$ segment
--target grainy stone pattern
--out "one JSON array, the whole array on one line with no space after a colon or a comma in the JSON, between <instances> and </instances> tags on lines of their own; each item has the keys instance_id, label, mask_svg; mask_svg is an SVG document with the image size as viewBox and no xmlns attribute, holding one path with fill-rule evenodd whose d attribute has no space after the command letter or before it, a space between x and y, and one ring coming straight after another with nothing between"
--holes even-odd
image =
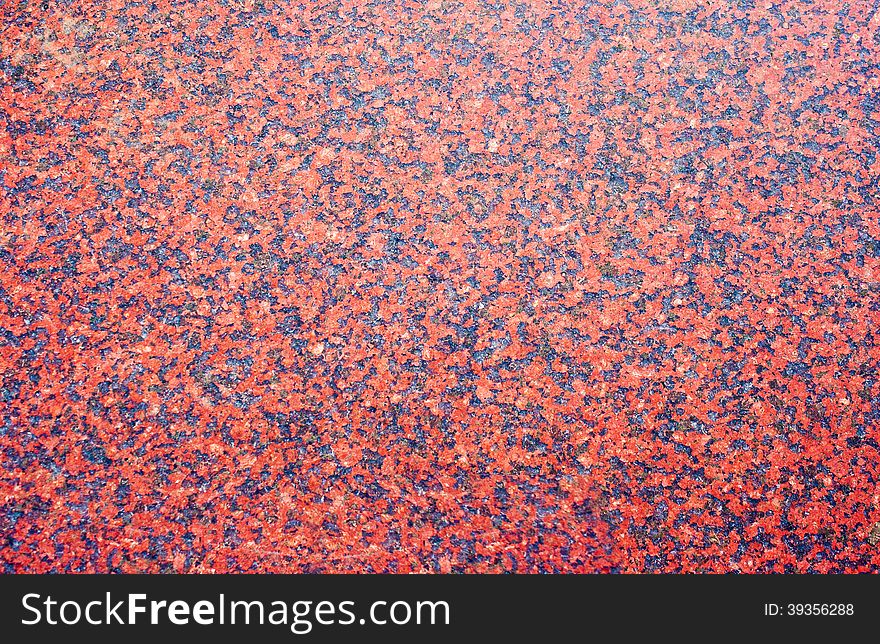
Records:
<instances>
[{"instance_id":1,"label":"grainy stone pattern","mask_svg":"<svg viewBox=\"0 0 880 644\"><path fill-rule=\"evenodd\" d=\"M3 3L0 18L0 560L6 571L431 571L775 571L878 571L880 199L880 15L876 2L691 0L595 2L72 1Z\"/></svg>"}]
</instances>

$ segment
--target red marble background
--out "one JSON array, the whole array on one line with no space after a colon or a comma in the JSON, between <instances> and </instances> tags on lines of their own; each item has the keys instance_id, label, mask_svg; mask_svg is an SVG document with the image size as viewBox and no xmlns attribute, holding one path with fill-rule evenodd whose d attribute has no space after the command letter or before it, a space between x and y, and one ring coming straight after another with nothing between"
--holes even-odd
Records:
<instances>
[{"instance_id":1,"label":"red marble background","mask_svg":"<svg viewBox=\"0 0 880 644\"><path fill-rule=\"evenodd\" d=\"M450 572L631 571L854 572L880 569L878 496L880 200L880 13L875 2L853 1L388 2L112 1L0 3L0 561L7 572L266 571Z\"/></svg>"}]
</instances>

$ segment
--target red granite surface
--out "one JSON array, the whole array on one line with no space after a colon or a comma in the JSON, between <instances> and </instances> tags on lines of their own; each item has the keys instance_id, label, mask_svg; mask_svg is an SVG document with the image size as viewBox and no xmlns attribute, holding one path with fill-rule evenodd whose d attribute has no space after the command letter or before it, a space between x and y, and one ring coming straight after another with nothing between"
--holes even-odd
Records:
<instances>
[{"instance_id":1,"label":"red granite surface","mask_svg":"<svg viewBox=\"0 0 880 644\"><path fill-rule=\"evenodd\" d=\"M263 571L593 571L854 572L880 569L878 496L880 200L880 13L873 1L455 2L108 1L2 2L0 26L0 559L6 572Z\"/></svg>"}]
</instances>

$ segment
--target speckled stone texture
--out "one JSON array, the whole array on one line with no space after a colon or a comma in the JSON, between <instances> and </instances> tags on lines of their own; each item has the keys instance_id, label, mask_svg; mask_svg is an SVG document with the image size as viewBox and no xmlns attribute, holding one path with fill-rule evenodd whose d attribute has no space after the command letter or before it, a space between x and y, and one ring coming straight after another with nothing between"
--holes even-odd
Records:
<instances>
[{"instance_id":1,"label":"speckled stone texture","mask_svg":"<svg viewBox=\"0 0 880 644\"><path fill-rule=\"evenodd\" d=\"M880 571L878 323L880 319L880 10L867 0L540 2L108 1L2 2L0 34L0 561L7 572L259 571L263 572Z\"/></svg>"}]
</instances>

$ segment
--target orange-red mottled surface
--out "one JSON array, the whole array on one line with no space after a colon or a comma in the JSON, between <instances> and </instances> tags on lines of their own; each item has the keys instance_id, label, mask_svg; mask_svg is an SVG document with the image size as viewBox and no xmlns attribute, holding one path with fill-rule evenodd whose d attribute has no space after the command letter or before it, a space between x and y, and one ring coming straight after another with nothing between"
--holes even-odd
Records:
<instances>
[{"instance_id":1,"label":"orange-red mottled surface","mask_svg":"<svg viewBox=\"0 0 880 644\"><path fill-rule=\"evenodd\" d=\"M449 572L632 571L852 572L880 570L878 323L880 319L880 11L871 0L510 2L70 1L0 3L0 563L6 572L267 571Z\"/></svg>"}]
</instances>

